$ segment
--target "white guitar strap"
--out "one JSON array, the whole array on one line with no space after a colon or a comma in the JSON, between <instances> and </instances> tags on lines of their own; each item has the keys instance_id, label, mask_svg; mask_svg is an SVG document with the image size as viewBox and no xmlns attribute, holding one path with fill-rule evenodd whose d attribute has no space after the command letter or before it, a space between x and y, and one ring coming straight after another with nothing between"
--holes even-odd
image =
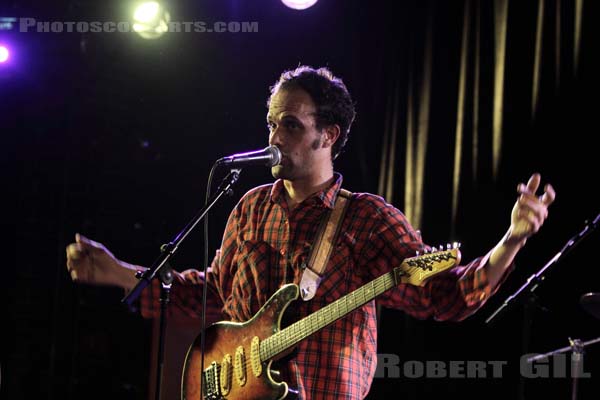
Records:
<instances>
[{"instance_id":1,"label":"white guitar strap","mask_svg":"<svg viewBox=\"0 0 600 400\"><path fill-rule=\"evenodd\" d=\"M333 210L330 211L326 222L321 224L315 240L307 266L304 270L300 283L300 292L303 300L307 301L313 298L317 291L341 228L341 222L344 216L350 200L352 193L344 189L340 189Z\"/></svg>"}]
</instances>

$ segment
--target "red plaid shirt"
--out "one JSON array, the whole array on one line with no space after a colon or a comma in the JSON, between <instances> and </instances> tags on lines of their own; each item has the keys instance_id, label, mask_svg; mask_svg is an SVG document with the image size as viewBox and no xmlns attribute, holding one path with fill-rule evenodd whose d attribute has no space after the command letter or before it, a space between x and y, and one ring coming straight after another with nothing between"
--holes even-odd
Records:
<instances>
[{"instance_id":1,"label":"red plaid shirt","mask_svg":"<svg viewBox=\"0 0 600 400\"><path fill-rule=\"evenodd\" d=\"M320 221L333 206L342 182L342 175L336 174L334 183L327 189L311 196L292 210L288 209L282 180L255 188L243 197L230 215L222 242L220 260L213 262L208 278L212 319L249 320L281 285L292 282L298 284L309 256ZM315 297L307 302L300 300L286 312L296 320L306 316L397 266L406 258L425 248L420 236L411 226L402 213L378 196L364 193L354 193L333 252ZM290 385L299 389L300 399L360 399L367 395L376 369L377 353L376 304L372 301L301 342L293 356L287 359L287 368L282 372ZM470 315L483 305L492 293L483 267L488 256L475 260L466 266L454 267L450 273L435 276L423 287L401 284L377 298L378 304L402 310L418 319L461 320ZM201 289L177 274L172 293L171 310L196 316L201 307ZM142 297L142 312L146 317L157 316L159 287L155 284L151 290L146 290Z\"/></svg>"}]
</instances>

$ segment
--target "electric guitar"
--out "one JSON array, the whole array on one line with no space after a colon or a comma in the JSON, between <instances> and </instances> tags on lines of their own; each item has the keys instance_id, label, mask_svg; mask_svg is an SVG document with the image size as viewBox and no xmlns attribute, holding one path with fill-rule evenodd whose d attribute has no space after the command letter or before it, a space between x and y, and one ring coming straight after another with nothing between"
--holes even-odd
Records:
<instances>
[{"instance_id":1,"label":"electric guitar","mask_svg":"<svg viewBox=\"0 0 600 400\"><path fill-rule=\"evenodd\" d=\"M276 291L254 316L246 322L238 323L223 321L211 325L205 332L205 344L204 371L201 371L201 336L197 337L187 352L184 365L182 383L182 399L187 400L205 399L210 400L226 399L239 400L268 399L284 399L290 391L286 382L276 382L270 368L273 360L287 353L300 341L365 304L384 292L401 283L423 286L428 279L457 265L460 260L459 244L454 244L449 250L436 251L407 259L399 266L306 317L281 330L280 324L283 313L289 304L299 296L299 287L294 284L286 284Z\"/></svg>"}]
</instances>

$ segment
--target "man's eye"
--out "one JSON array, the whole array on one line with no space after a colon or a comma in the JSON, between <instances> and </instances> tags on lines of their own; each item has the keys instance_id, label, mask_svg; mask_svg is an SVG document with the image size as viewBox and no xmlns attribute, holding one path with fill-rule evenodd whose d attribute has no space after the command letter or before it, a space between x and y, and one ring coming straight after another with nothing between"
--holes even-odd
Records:
<instances>
[{"instance_id":1,"label":"man's eye","mask_svg":"<svg viewBox=\"0 0 600 400\"><path fill-rule=\"evenodd\" d=\"M297 122L293 121L286 121L285 126L289 129L297 129L299 128L299 124Z\"/></svg>"},{"instance_id":2,"label":"man's eye","mask_svg":"<svg viewBox=\"0 0 600 400\"><path fill-rule=\"evenodd\" d=\"M269 131L272 131L276 129L276 127L275 123L271 122L267 122L267 127Z\"/></svg>"}]
</instances>

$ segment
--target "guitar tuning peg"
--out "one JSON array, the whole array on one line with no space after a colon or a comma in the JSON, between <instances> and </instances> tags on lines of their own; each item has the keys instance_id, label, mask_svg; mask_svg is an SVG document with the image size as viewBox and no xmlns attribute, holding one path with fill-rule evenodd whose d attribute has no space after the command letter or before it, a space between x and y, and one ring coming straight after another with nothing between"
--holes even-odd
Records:
<instances>
[{"instance_id":1,"label":"guitar tuning peg","mask_svg":"<svg viewBox=\"0 0 600 400\"><path fill-rule=\"evenodd\" d=\"M434 247L436 246L432 247L431 252L434 253L432 252L437 252L438 251L436 247Z\"/></svg>"},{"instance_id":2,"label":"guitar tuning peg","mask_svg":"<svg viewBox=\"0 0 600 400\"><path fill-rule=\"evenodd\" d=\"M416 251L415 257L417 257L421 254L420 253L419 251Z\"/></svg>"},{"instance_id":3,"label":"guitar tuning peg","mask_svg":"<svg viewBox=\"0 0 600 400\"><path fill-rule=\"evenodd\" d=\"M455 250L456 249L460 248L461 244L460 242L453 242L452 246Z\"/></svg>"},{"instance_id":4,"label":"guitar tuning peg","mask_svg":"<svg viewBox=\"0 0 600 400\"><path fill-rule=\"evenodd\" d=\"M446 244L446 249L449 250L452 248L452 245L449 243Z\"/></svg>"}]
</instances>

